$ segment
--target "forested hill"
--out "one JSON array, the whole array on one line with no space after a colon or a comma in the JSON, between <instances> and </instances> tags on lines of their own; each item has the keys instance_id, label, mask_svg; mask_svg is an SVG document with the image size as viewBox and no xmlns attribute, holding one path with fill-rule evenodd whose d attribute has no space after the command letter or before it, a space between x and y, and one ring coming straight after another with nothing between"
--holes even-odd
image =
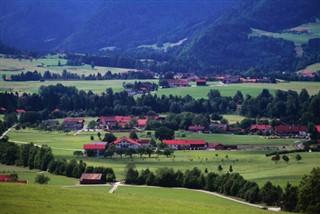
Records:
<instances>
[{"instance_id":1,"label":"forested hill","mask_svg":"<svg viewBox=\"0 0 320 214\"><path fill-rule=\"evenodd\" d=\"M83 1L79 0L53 1L49 0L35 1L29 1L5 0L1 2L2 13L0 16L1 40L5 43L18 48L41 49L49 49L56 48L80 52L96 52L105 47L136 47L142 45L151 45L156 43L161 44L167 42L177 42L188 37L195 31L203 26L207 20L214 20L220 15L225 8L231 7L236 0L226 0L204 1L200 0L174 1L147 0L143 1L134 0L124 1L111 0L107 1Z\"/></svg>"},{"instance_id":2,"label":"forested hill","mask_svg":"<svg viewBox=\"0 0 320 214\"><path fill-rule=\"evenodd\" d=\"M225 12L220 18L215 21L205 30L200 33L187 45L177 52L179 56L179 61L189 62L188 67L193 66L194 69L217 71L232 70L239 70L241 71L251 69L255 73L260 70L267 71L295 71L299 60L296 56L294 43L286 40L267 37L250 37L251 28L255 28L275 32L294 27L307 22L314 22L316 17L320 18L320 1L314 0L240 0L233 8Z\"/></svg>"}]
</instances>

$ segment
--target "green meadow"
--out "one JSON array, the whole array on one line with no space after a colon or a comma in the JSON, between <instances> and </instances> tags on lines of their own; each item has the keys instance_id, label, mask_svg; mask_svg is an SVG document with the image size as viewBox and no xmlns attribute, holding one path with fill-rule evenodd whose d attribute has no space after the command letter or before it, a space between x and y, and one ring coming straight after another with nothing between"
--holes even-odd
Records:
<instances>
[{"instance_id":1,"label":"green meadow","mask_svg":"<svg viewBox=\"0 0 320 214\"><path fill-rule=\"evenodd\" d=\"M272 84L266 83L250 83L234 84L222 85L217 82L208 82L208 86L195 86L194 83L191 83L191 87L183 88L171 88L161 89L156 92L157 95L168 95L172 94L173 95L184 96L189 95L197 99L203 98L207 98L207 95L210 90L219 90L222 96L234 96L237 91L241 91L244 96L248 94L252 96L256 96L260 94L263 89L268 89L271 94L275 94L275 90L281 90L286 91L291 90L296 91L299 93L303 88L307 89L310 95L313 95L318 93L320 89L320 82L293 82Z\"/></svg>"},{"instance_id":2,"label":"green meadow","mask_svg":"<svg viewBox=\"0 0 320 214\"><path fill-rule=\"evenodd\" d=\"M182 190L159 188L156 189L146 188L120 187L115 194L110 194L105 191L92 191L81 188L66 188L50 186L34 185L26 185L7 183L0 183L1 209L2 213L21 213L22 209L24 213L102 213L106 212L113 213L175 213L194 213L198 214L205 213L210 213L214 210L215 213L224 213L228 214L245 213L252 214L269 213L272 212L240 204L214 196L189 190Z\"/></svg>"},{"instance_id":3,"label":"green meadow","mask_svg":"<svg viewBox=\"0 0 320 214\"><path fill-rule=\"evenodd\" d=\"M241 91L244 96L248 94L252 96L256 96L260 94L263 89L268 89L272 95L277 90L282 90L286 91L291 90L297 91L299 94L303 87L307 89L310 95L316 94L319 92L320 84L319 82L295 82L272 84L247 83L241 84L231 84L223 86L216 82L209 82L207 86L197 87L191 82L191 87L183 88L172 88L160 89L154 93L159 96L164 95L184 96L189 95L196 99L207 98L207 95L210 90L219 90L222 96L234 96L237 91ZM66 86L75 86L79 90L83 90L88 92L90 90L94 92L99 94L103 92L108 88L112 88L114 92L118 92L123 90L123 82L129 83L130 82L132 83L138 80L98 80L96 81L48 81L42 82L38 81L16 82L4 81L0 81L0 92L17 92L38 93L39 87L43 85L47 86L50 85L54 85L60 83ZM143 80L157 83L159 80Z\"/></svg>"},{"instance_id":4,"label":"green meadow","mask_svg":"<svg viewBox=\"0 0 320 214\"><path fill-rule=\"evenodd\" d=\"M296 154L289 154L290 160L288 164L281 160L277 163L271 161L271 157L266 157L265 154L274 151L289 148L294 148L295 139L267 139L263 137L254 135L201 134L192 134L184 132L186 135L186 139L204 139L211 143L220 142L224 144L233 144L240 145L238 151L176 151L173 157L158 156L154 153L150 159L145 154L141 159L139 155L134 155L133 160L126 156L121 157L116 155L111 158L98 157L94 158L90 157L77 157L72 154L76 150L82 150L85 143L91 143L90 136L94 136L94 141L98 141L97 132L82 132L78 135L74 136L74 132L69 133L40 131L29 129L23 130L13 130L8 134L9 139L18 143L25 142L31 142L41 145L45 144L51 147L56 158L61 158L82 160L88 164L86 165L112 167L116 173L117 179L123 179L124 175L124 167L129 162L135 163L138 170L149 168L154 171L160 167L171 167L177 170L179 169L183 171L197 167L203 171L207 168L211 172L218 172L218 165L222 165L223 169L221 173L227 173L231 164L235 173L238 172L247 179L255 181L262 185L269 180L284 187L287 181L291 183L298 184L304 174L308 174L312 168L320 165L320 153L299 153L302 157L302 161L298 162L294 159ZM139 138L146 138L146 133L140 133ZM128 134L118 133L115 136L120 137ZM176 133L176 138L180 138L181 133ZM105 132L101 132L103 137Z\"/></svg>"}]
</instances>

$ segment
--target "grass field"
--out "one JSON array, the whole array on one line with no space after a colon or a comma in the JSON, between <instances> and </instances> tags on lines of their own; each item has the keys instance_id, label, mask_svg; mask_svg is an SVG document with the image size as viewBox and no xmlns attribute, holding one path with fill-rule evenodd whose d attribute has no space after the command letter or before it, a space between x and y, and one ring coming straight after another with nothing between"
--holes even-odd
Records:
<instances>
[{"instance_id":1,"label":"grass field","mask_svg":"<svg viewBox=\"0 0 320 214\"><path fill-rule=\"evenodd\" d=\"M8 174L13 173L17 173L19 178L19 180L28 180L29 184L33 184L35 182L35 178L39 172L38 170L30 170L27 168L19 167L15 166L11 166L0 164L0 173ZM80 180L73 178L66 177L64 176L60 176L48 173L46 173L44 174L50 178L50 181L47 183L50 185L58 186L67 185L73 185L80 182L78 181Z\"/></svg>"},{"instance_id":2,"label":"grass field","mask_svg":"<svg viewBox=\"0 0 320 214\"><path fill-rule=\"evenodd\" d=\"M296 27L289 30L308 30L308 33L303 34L299 34L291 33L283 31L282 33L276 33L264 31L256 29L252 29L252 31L251 35L254 36L268 36L272 37L285 39L291 41L295 43L295 45L300 46L303 44L305 44L311 39L320 37L320 23L308 23Z\"/></svg>"},{"instance_id":3,"label":"grass field","mask_svg":"<svg viewBox=\"0 0 320 214\"><path fill-rule=\"evenodd\" d=\"M297 72L298 73L305 71L308 71L315 72L320 70L320 63L315 63L311 65L310 65L303 69Z\"/></svg>"},{"instance_id":4,"label":"grass field","mask_svg":"<svg viewBox=\"0 0 320 214\"><path fill-rule=\"evenodd\" d=\"M90 90L96 93L100 94L101 92L105 92L107 88L112 88L114 92L124 91L122 84L124 82L128 83L130 82L134 82L137 80L98 80L96 81L48 81L42 82L38 81L18 82L0 82L0 92L8 91L9 92L17 92L38 93L39 89L40 86L57 85L55 84L60 83L66 86L74 86L79 90L83 90L87 92ZM147 80L151 82L157 81L155 80Z\"/></svg>"},{"instance_id":5,"label":"grass field","mask_svg":"<svg viewBox=\"0 0 320 214\"><path fill-rule=\"evenodd\" d=\"M310 95L317 94L320 90L320 82L294 82L273 84L253 83L234 84L230 84L222 86L217 82L208 82L208 86L200 87L196 87L192 82L192 86L187 88L173 88L161 89L156 92L157 95L167 95L171 94L173 95L184 96L189 95L197 99L202 98L206 98L209 91L213 89L219 90L222 96L234 96L238 90L241 91L244 96L248 94L252 96L256 96L261 93L263 89L268 89L272 95L277 90L282 90L286 91L291 90L297 91L299 94L303 87L307 89Z\"/></svg>"},{"instance_id":6,"label":"grass field","mask_svg":"<svg viewBox=\"0 0 320 214\"><path fill-rule=\"evenodd\" d=\"M161 189L157 187L157 191L150 189L142 190L130 188L123 188L119 189L120 193L110 194L99 191L90 191L79 188L65 188L48 186L7 184L0 184L1 209L2 213L21 213L22 209L24 213L102 213L106 212L113 213L175 213L173 214L181 213L210 213L214 210L215 213L224 213L228 214L239 213L258 213L271 213L267 211L261 209L250 207L212 196L187 190Z\"/></svg>"},{"instance_id":7,"label":"grass field","mask_svg":"<svg viewBox=\"0 0 320 214\"><path fill-rule=\"evenodd\" d=\"M320 153L301 153L302 161L299 163L294 160L295 153L289 155L290 160L288 165L283 160L276 164L270 160L270 157L266 157L265 154L276 149L283 149L283 146L291 148L295 139L266 139L260 136L237 135L215 134L194 134L186 133L186 139L205 139L212 143L217 142L221 142L225 144L248 144L249 150L243 151L176 151L173 158L168 158L164 156L158 157L154 153L150 159L145 154L142 159L136 154L132 160L125 156L121 159L118 155L111 158L96 158L82 157L76 158L73 154L73 150L82 150L85 143L90 143L90 134L95 137L95 141L99 141L95 132L82 132L74 137L73 132L68 133L50 132L40 131L27 129L18 131L12 130L9 134L9 139L15 141L32 142L40 145L45 144L51 147L56 158L76 159L85 161L87 165L112 167L114 170L118 179L123 179L124 175L124 168L127 163L133 161L139 170L148 168L153 171L160 167L168 166L184 171L193 167L197 167L204 171L206 167L209 171L218 172L217 168L220 163L223 167L223 173L227 172L231 164L235 172L238 172L247 179L256 181L262 186L266 181L271 180L275 183L285 187L287 180L294 184L298 184L304 174L308 174L312 168L320 164ZM120 133L116 133L118 137L129 134ZM252 144L256 144L254 150L250 149ZM259 146L259 150L257 150L256 146ZM214 156L218 153L218 157Z\"/></svg>"},{"instance_id":8,"label":"grass field","mask_svg":"<svg viewBox=\"0 0 320 214\"><path fill-rule=\"evenodd\" d=\"M185 88L174 88L160 89L155 93L159 96L173 94L171 95L184 96L189 95L197 99L202 98L206 98L209 91L213 89L219 90L222 96L234 96L238 90L242 92L244 96L248 94L252 96L256 96L261 93L262 89L268 89L270 93L274 94L276 90L285 90L283 91L292 90L297 91L299 94L303 87L307 89L310 95L313 95L318 93L320 89L320 82L295 82L272 84L258 84L260 83L252 84L248 83L244 84L231 84L222 86L217 82L209 82L209 86L203 87L197 87L191 82L191 87ZM53 85L60 83L66 86L74 86L81 90L87 91L91 90L95 93L105 92L106 88L112 88L115 92L123 90L122 83L125 82L133 82L138 80L99 80L95 81L47 81L43 82L37 81L20 82L0 81L0 92L8 91L9 92L18 92L37 93L40 86L43 85ZM157 83L159 80L143 80Z\"/></svg>"},{"instance_id":9,"label":"grass field","mask_svg":"<svg viewBox=\"0 0 320 214\"><path fill-rule=\"evenodd\" d=\"M109 67L95 66L93 70L90 65L76 66L67 66L66 64L67 60L58 58L58 55L49 55L45 58L41 58L32 60L33 61L22 59L22 60L10 58L0 58L0 70L1 78L4 73L8 78L13 74L18 74L22 72L33 71L37 70L38 72L43 73L48 70L54 73L61 73L65 69L70 72L75 73L81 76L82 74L86 75L93 74L97 74L99 73L103 75L108 71L110 71L113 73L120 73L125 72L129 70L134 70L136 69L119 68ZM61 66L57 66L60 59ZM2 77L1 79L0 81L2 81Z\"/></svg>"},{"instance_id":10,"label":"grass field","mask_svg":"<svg viewBox=\"0 0 320 214\"><path fill-rule=\"evenodd\" d=\"M245 117L240 115L236 115L226 114L227 115L222 115L223 117L224 118L228 120L229 124L236 124L237 122L241 122L244 118L245 120Z\"/></svg>"}]
</instances>

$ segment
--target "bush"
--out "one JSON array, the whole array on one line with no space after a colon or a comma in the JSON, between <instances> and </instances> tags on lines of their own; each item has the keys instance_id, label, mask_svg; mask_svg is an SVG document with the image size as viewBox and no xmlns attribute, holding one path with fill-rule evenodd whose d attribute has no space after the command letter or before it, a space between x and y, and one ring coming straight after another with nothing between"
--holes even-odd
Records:
<instances>
[{"instance_id":1,"label":"bush","mask_svg":"<svg viewBox=\"0 0 320 214\"><path fill-rule=\"evenodd\" d=\"M48 184L48 183L50 180L50 178L42 174L38 174L35 179L35 183L42 184Z\"/></svg>"}]
</instances>

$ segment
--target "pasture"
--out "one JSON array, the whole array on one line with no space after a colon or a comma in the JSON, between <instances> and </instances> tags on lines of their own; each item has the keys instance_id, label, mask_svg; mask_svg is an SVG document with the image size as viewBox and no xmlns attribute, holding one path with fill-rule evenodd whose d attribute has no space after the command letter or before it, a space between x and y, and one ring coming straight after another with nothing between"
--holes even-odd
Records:
<instances>
[{"instance_id":1,"label":"pasture","mask_svg":"<svg viewBox=\"0 0 320 214\"><path fill-rule=\"evenodd\" d=\"M209 213L213 210L218 213L224 213L228 214L239 213L259 213L271 213L268 211L243 205L213 196L188 190L182 190L159 188L155 191L153 189L126 187L119 188L119 193L111 194L101 191L91 191L80 188L65 188L49 186L33 185L20 185L8 183L2 183L0 186L1 190L0 194L1 198L1 209L3 213L20 213L22 209L24 213L57 213L90 213L101 213L105 212L120 213L128 213L128 209L132 213L169 213Z\"/></svg>"},{"instance_id":2,"label":"pasture","mask_svg":"<svg viewBox=\"0 0 320 214\"><path fill-rule=\"evenodd\" d=\"M176 151L173 157L168 158L162 155L158 157L154 153L150 159L145 154L141 159L139 155L134 155L132 160L127 156L120 158L117 154L111 158L97 157L98 158L82 157L77 157L73 155L74 150L82 150L85 143L90 143L90 134L95 137L95 141L99 141L96 132L82 132L74 137L73 132L68 133L50 132L26 129L27 130L12 130L9 134L9 139L13 141L24 142L32 142L40 145L45 144L51 147L56 158L64 158L69 160L74 158L78 160L82 160L90 166L99 166L112 167L116 173L117 179L123 179L124 175L124 167L129 162L134 162L139 170L148 168L153 171L160 167L171 167L175 169L179 169L183 171L197 167L203 171L207 168L211 172L217 172L218 164L223 167L222 173L227 173L231 164L235 173L238 172L247 179L255 181L262 185L269 180L284 187L287 181L298 184L304 174L308 174L312 168L320 165L320 153L301 153L302 161L296 162L294 153L289 155L290 160L288 164L282 160L277 163L271 161L271 157L266 157L265 154L277 149L282 150L283 146L291 148L295 139L266 139L260 136L234 135L212 134L192 134L186 133L188 139L205 139L211 143L218 142L222 142L225 144L245 144L249 145L249 150L227 151ZM250 148L252 144L258 145L260 150ZM115 134L119 137L125 134Z\"/></svg>"},{"instance_id":3,"label":"pasture","mask_svg":"<svg viewBox=\"0 0 320 214\"><path fill-rule=\"evenodd\" d=\"M318 93L320 89L320 82L294 82L273 84L263 83L250 83L234 84L222 85L217 82L208 82L208 86L203 86L199 87L195 86L195 83L191 83L191 87L183 88L172 88L160 89L155 93L160 96L163 95L171 95L169 94L180 96L184 96L189 95L197 99L203 98L207 98L208 92L213 89L220 91L222 96L234 96L237 91L241 91L244 96L248 94L255 97L261 93L263 89L268 89L271 94L275 94L275 90L281 90L286 91L291 90L299 92L305 87L311 96Z\"/></svg>"},{"instance_id":4,"label":"pasture","mask_svg":"<svg viewBox=\"0 0 320 214\"><path fill-rule=\"evenodd\" d=\"M83 90L87 92L90 90L94 93L101 94L99 93L105 92L107 88L112 88L114 92L124 91L123 86L122 87L123 82L130 83L128 82L133 83L138 80L98 80L94 81L48 81L42 82L38 81L16 82L9 82L11 81L4 82L0 82L1 85L0 92L5 92L3 91L12 92L17 92L21 93L25 92L30 93L38 93L39 87L43 85L46 86L51 85L55 85L59 83L63 84L65 86L74 86L79 90ZM145 80L148 81L153 82L157 82L157 80Z\"/></svg>"},{"instance_id":5,"label":"pasture","mask_svg":"<svg viewBox=\"0 0 320 214\"><path fill-rule=\"evenodd\" d=\"M272 84L249 83L239 84L220 85L218 82L209 82L208 86L197 87L191 82L191 87L183 88L170 88L160 89L154 93L159 96L164 95L184 96L189 95L196 99L206 98L209 91L213 89L219 90L222 96L234 96L237 91L241 91L244 96L248 94L252 96L256 96L260 94L263 89L268 89L272 95L277 90L282 90L286 91L291 90L299 92L305 87L311 96L319 92L320 84L319 82L295 82ZM102 93L108 88L112 88L114 92L123 91L123 82L132 83L139 80L107 80L85 81L47 81L43 82L37 81L17 82L3 81L1 79L0 86L0 92L17 92L21 93L25 92L30 93L38 93L39 87L43 85L47 86L50 85L54 85L60 83L66 86L75 86L79 90L83 90L87 92L90 90L98 94ZM141 81L146 81L158 83L158 80L140 80Z\"/></svg>"}]
</instances>

